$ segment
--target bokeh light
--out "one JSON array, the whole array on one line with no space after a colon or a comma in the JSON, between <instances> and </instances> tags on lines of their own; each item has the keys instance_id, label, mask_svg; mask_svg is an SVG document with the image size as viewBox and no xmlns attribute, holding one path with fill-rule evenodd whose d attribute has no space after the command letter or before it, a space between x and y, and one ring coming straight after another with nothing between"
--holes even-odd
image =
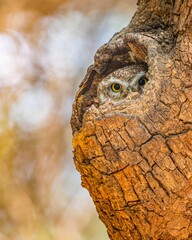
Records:
<instances>
[{"instance_id":1,"label":"bokeh light","mask_svg":"<svg viewBox=\"0 0 192 240\"><path fill-rule=\"evenodd\" d=\"M118 1L112 0L101 1L85 0L80 1L74 0L47 0L43 1L35 0L2 0L0 4L0 126L0 240L98 240L104 240L108 239L105 227L100 221L88 192L81 187L80 174L76 171L73 161L71 141L71 134L70 120L72 105L78 87L86 72L87 67L93 63L94 54L99 47L110 39L115 33L128 24L135 10L135 1L122 0Z\"/></svg>"}]
</instances>

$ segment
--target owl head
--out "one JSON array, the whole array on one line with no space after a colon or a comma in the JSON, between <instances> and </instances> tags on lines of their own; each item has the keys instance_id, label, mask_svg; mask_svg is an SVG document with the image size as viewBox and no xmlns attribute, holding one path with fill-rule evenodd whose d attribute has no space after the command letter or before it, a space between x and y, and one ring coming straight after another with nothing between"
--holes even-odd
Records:
<instances>
[{"instance_id":1,"label":"owl head","mask_svg":"<svg viewBox=\"0 0 192 240\"><path fill-rule=\"evenodd\" d=\"M99 84L97 94L99 100L101 104L107 101L108 100L119 101L124 99L128 97L133 93L135 93L142 94L144 86L148 81L146 74L147 71L145 65L140 64L137 64L128 66L125 67L117 70L111 73L107 76L104 78L102 80Z\"/></svg>"}]
</instances>

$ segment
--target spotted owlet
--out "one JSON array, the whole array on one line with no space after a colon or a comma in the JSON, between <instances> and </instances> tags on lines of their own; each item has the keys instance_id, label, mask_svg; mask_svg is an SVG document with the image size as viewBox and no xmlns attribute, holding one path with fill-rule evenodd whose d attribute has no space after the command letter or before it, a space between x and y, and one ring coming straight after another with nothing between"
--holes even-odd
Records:
<instances>
[{"instance_id":1,"label":"spotted owlet","mask_svg":"<svg viewBox=\"0 0 192 240\"><path fill-rule=\"evenodd\" d=\"M145 65L139 64L135 64L133 65L127 66L123 68L121 68L111 73L104 78L102 80L99 84L98 89L97 95L99 100L101 104L105 103L107 100L118 101L119 101L126 98L130 99L131 95L132 95L136 94L137 96L143 93L143 89L148 80L146 76L146 72L147 70Z\"/></svg>"}]
</instances>

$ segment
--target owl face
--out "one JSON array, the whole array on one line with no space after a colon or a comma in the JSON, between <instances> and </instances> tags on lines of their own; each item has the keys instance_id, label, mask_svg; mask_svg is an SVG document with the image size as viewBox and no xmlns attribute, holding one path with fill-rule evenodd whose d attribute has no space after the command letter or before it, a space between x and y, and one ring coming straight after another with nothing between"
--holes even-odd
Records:
<instances>
[{"instance_id":1,"label":"owl face","mask_svg":"<svg viewBox=\"0 0 192 240\"><path fill-rule=\"evenodd\" d=\"M100 103L103 103L110 99L110 100L117 101L124 99L134 94L132 93L142 94L143 90L144 87L148 80L146 76L146 67L143 65L139 64L137 65L133 65L124 67L113 72L106 77L99 83L98 90L98 96Z\"/></svg>"}]
</instances>

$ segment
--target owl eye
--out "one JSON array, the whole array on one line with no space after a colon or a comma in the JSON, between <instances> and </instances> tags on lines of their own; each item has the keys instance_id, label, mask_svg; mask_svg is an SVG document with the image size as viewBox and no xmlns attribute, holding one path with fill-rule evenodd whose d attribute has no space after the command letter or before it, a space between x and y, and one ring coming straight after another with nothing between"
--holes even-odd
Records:
<instances>
[{"instance_id":1,"label":"owl eye","mask_svg":"<svg viewBox=\"0 0 192 240\"><path fill-rule=\"evenodd\" d=\"M112 91L116 93L120 91L121 91L122 87L122 85L118 83L113 83L111 86Z\"/></svg>"},{"instance_id":2,"label":"owl eye","mask_svg":"<svg viewBox=\"0 0 192 240\"><path fill-rule=\"evenodd\" d=\"M146 76L142 76L139 80L138 82L139 86L143 86L147 83L148 79Z\"/></svg>"}]
</instances>

